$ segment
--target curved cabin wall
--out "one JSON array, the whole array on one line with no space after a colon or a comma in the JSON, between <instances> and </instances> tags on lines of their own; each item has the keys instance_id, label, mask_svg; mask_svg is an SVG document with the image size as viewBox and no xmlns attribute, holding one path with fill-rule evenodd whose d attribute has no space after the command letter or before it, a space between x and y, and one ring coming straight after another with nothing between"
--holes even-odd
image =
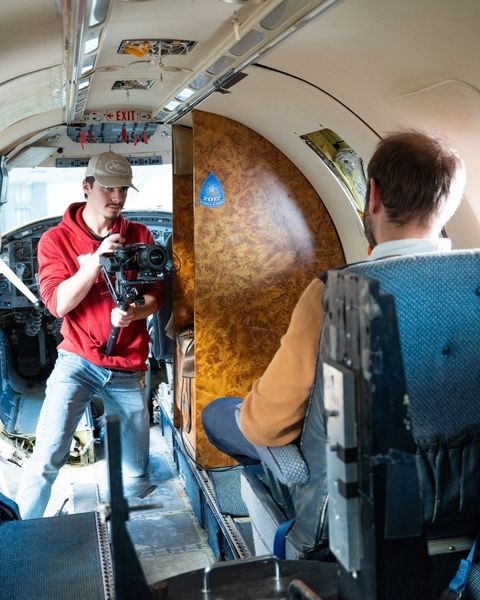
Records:
<instances>
[{"instance_id":1,"label":"curved cabin wall","mask_svg":"<svg viewBox=\"0 0 480 600\"><path fill-rule=\"evenodd\" d=\"M195 450L196 460L207 468L233 463L208 443L201 425L201 413L204 407L215 398L226 395L243 396L249 391L254 380L260 376L278 348L281 337L287 329L292 311L299 297L310 281L319 272L344 263L343 252L333 224L319 196L298 169L273 145L254 131L231 119L200 111L193 112L194 215L194 324L195 332L194 429L187 436ZM216 207L201 205L199 197L202 185L210 172L214 173L224 189L224 204ZM174 223L174 248L179 225L175 212ZM175 313L182 310L182 300L176 297Z\"/></svg>"}]
</instances>

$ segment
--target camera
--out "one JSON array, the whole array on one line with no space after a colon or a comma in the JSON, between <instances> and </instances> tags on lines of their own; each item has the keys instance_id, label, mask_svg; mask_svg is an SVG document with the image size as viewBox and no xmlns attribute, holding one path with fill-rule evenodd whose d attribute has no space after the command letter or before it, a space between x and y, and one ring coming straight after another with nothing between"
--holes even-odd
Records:
<instances>
[{"instance_id":1,"label":"camera","mask_svg":"<svg viewBox=\"0 0 480 600\"><path fill-rule=\"evenodd\" d=\"M132 303L145 304L145 297L139 294L135 286L146 284L152 284L159 283L164 280L165 274L170 274L174 271L167 248L161 245L152 245L136 243L118 249L100 256L99 261L107 287L117 306L126 311ZM106 356L112 356L120 328L112 325L110 335L105 348ZM132 279L126 273L131 271L135 272Z\"/></svg>"},{"instance_id":2,"label":"camera","mask_svg":"<svg viewBox=\"0 0 480 600\"><path fill-rule=\"evenodd\" d=\"M140 275L145 275L157 273L168 270L169 258L167 249L161 245L150 245L139 243L125 246L114 251L100 256L100 265L109 273L113 273L134 270L138 271Z\"/></svg>"}]
</instances>

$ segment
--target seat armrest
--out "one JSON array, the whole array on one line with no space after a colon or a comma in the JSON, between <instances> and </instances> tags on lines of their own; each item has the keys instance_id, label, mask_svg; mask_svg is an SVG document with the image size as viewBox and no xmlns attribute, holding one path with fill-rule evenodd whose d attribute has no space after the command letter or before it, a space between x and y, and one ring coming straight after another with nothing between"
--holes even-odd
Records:
<instances>
[{"instance_id":1,"label":"seat armrest","mask_svg":"<svg viewBox=\"0 0 480 600\"><path fill-rule=\"evenodd\" d=\"M288 444L283 446L276 447L254 446L258 454L261 461L281 483L289 487L297 485L302 485L306 484L309 478L309 473L308 468L298 447L294 444Z\"/></svg>"},{"instance_id":2,"label":"seat armrest","mask_svg":"<svg viewBox=\"0 0 480 600\"><path fill-rule=\"evenodd\" d=\"M259 457L260 461L269 469L272 474L280 483L289 487L296 485L303 485L309 480L309 473L308 468L299 449L296 445L291 443L282 446L274 447L270 447L254 445ZM235 411L235 416L239 429L241 430L240 414L241 408L241 401Z\"/></svg>"}]
</instances>

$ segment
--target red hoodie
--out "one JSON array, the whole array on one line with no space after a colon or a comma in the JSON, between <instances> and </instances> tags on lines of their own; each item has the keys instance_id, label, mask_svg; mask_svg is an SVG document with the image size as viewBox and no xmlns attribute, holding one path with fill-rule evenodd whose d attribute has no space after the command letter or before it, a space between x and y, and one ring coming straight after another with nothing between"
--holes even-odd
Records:
<instances>
[{"instance_id":1,"label":"red hoodie","mask_svg":"<svg viewBox=\"0 0 480 600\"><path fill-rule=\"evenodd\" d=\"M134 321L128 326L121 328L112 356L105 355L103 350L111 332L111 311L115 304L109 292L101 272L92 287L84 299L64 317L61 330L63 340L58 347L76 354L101 367L128 370L146 370L149 341L145 319ZM39 276L41 296L47 307L53 315L58 316L56 312L58 285L78 272L83 256L89 255L97 250L101 242L90 233L83 220L82 215L86 202L71 204L59 225L47 231L42 235L38 247ZM148 228L142 224L129 221L120 215L116 220L113 231L125 238L124 246L135 243L154 244L154 240ZM164 284L155 284L138 288L140 294L148 293L156 297L159 308L164 304Z\"/></svg>"}]
</instances>

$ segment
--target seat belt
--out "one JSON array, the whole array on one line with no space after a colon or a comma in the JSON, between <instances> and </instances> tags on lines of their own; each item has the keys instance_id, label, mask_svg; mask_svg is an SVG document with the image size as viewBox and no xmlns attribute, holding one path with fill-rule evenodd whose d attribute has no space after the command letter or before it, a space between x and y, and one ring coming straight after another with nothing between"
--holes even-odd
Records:
<instances>
[{"instance_id":1,"label":"seat belt","mask_svg":"<svg viewBox=\"0 0 480 600\"><path fill-rule=\"evenodd\" d=\"M477 546L480 540L480 531L479 531L466 559L461 559L457 572L449 584L449 590L460 595L464 591L468 580L474 558Z\"/></svg>"},{"instance_id":2,"label":"seat belt","mask_svg":"<svg viewBox=\"0 0 480 600\"><path fill-rule=\"evenodd\" d=\"M273 546L273 553L279 560L285 559L286 549L286 537L288 533L295 523L295 519L291 519L280 524L277 529L275 534Z\"/></svg>"}]
</instances>

